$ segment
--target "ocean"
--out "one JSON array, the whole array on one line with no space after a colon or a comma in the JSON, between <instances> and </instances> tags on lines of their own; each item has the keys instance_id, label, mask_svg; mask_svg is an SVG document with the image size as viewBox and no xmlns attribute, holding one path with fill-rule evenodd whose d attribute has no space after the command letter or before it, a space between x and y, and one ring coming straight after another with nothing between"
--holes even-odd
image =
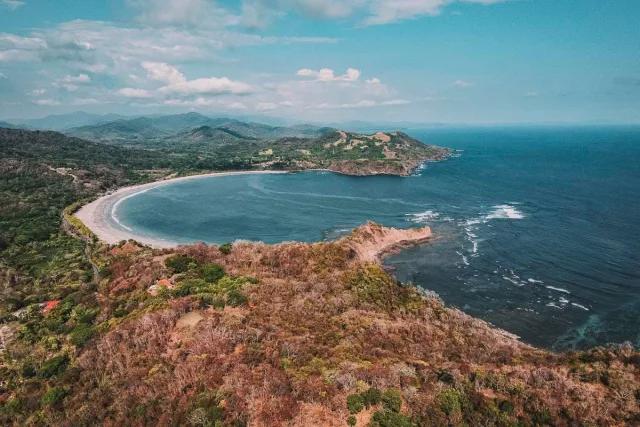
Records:
<instances>
[{"instance_id":1,"label":"ocean","mask_svg":"<svg viewBox=\"0 0 640 427\"><path fill-rule=\"evenodd\" d=\"M294 240L311 241L336 238L369 219L395 227L430 225L436 237L431 243L403 251L385 260L398 279L436 292L450 306L456 307L521 337L527 343L557 350L580 349L602 344L629 341L640 347L640 127L520 127L444 128L409 131L411 135L423 141L456 149L455 154L446 161L428 164L412 177L349 177L326 172L309 172L281 175L248 175L195 179L158 187L122 201L115 213L119 222L141 234L183 243L198 241L221 243L238 239L261 240L269 243Z\"/></svg>"}]
</instances>

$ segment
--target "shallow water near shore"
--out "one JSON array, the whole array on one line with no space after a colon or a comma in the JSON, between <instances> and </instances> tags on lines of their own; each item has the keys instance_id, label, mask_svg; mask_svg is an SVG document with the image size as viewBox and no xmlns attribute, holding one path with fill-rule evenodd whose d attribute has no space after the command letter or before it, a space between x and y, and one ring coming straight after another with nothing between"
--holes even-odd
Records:
<instances>
[{"instance_id":1,"label":"shallow water near shore","mask_svg":"<svg viewBox=\"0 0 640 427\"><path fill-rule=\"evenodd\" d=\"M239 239L261 240L269 243L292 240L311 241L336 238L369 219L394 227L430 225L437 237L432 243L404 251L384 261L401 281L409 281L438 293L445 302L520 336L526 342L555 349L582 348L610 342L630 341L640 346L640 128L616 127L549 128L440 129L408 132L422 141L461 150L446 162L432 163L414 177L349 177L326 172L311 172L281 175L250 175L204 178L173 183L146 190L121 202L114 211L121 227L127 227L142 235L183 243L201 241L220 243Z\"/></svg>"}]
</instances>

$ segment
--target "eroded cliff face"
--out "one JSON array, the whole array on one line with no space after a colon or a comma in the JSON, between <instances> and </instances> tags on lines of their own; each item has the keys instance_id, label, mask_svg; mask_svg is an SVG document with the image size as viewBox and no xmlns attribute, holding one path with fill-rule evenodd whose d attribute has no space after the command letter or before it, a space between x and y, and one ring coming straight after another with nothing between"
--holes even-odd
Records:
<instances>
[{"instance_id":1,"label":"eroded cliff face","mask_svg":"<svg viewBox=\"0 0 640 427\"><path fill-rule=\"evenodd\" d=\"M359 261L364 262L373 262L380 261L384 256L410 246L418 245L427 241L433 236L430 227L403 229L392 228L382 226L373 222L369 222L357 228L348 236L340 240L338 244L345 245L353 250L356 254Z\"/></svg>"},{"instance_id":2,"label":"eroded cliff face","mask_svg":"<svg viewBox=\"0 0 640 427\"><path fill-rule=\"evenodd\" d=\"M429 240L431 229L396 230L369 223L335 242L266 244L236 241L231 247L197 245L168 250L154 250L130 243L101 250L107 277L98 286L101 332L79 352L62 407L46 414L57 425L76 425L84 423L172 425L222 422L262 426L343 426L352 414L358 425L445 425L578 424L611 425L637 422L640 356L628 347L560 355L534 349L481 321L444 306L439 299L397 282L376 261L388 250ZM383 424L385 420L403 424Z\"/></svg>"}]
</instances>

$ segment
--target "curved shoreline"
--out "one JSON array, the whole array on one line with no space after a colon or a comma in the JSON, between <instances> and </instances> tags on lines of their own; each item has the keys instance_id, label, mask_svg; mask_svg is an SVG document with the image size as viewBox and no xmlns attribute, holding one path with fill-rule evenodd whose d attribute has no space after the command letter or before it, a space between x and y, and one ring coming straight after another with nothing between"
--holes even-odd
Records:
<instances>
[{"instance_id":1,"label":"curved shoreline","mask_svg":"<svg viewBox=\"0 0 640 427\"><path fill-rule=\"evenodd\" d=\"M170 248L178 246L182 243L142 235L138 234L118 221L115 211L121 202L136 195L161 186L177 182L210 177L216 177L240 175L269 174L283 174L290 173L290 171L241 171L217 172L179 177L121 188L109 194L103 196L81 207L74 215L102 241L112 245L124 240L132 239L144 244L156 248Z\"/></svg>"}]
</instances>

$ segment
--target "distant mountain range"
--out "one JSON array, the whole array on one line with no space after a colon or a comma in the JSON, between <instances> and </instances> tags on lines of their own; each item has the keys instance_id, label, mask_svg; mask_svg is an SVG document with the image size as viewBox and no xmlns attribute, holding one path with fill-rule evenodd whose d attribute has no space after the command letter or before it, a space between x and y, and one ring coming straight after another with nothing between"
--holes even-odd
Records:
<instances>
[{"instance_id":1,"label":"distant mountain range","mask_svg":"<svg viewBox=\"0 0 640 427\"><path fill-rule=\"evenodd\" d=\"M303 129L311 128L316 129L323 126L314 124L307 124L303 125L293 124L289 121L265 116L236 116L224 118L212 118L202 114L193 112L182 114L162 115L126 116L118 114L95 114L79 111L64 114L50 115L45 117L32 119L24 119L8 118L0 121L0 127L9 127L36 130L47 130L66 131L73 128L79 128L90 127L118 121L129 121L145 118L153 120L158 128L178 132L187 128L193 128L206 125L213 127L217 127L227 122L232 121L255 124L259 123L270 128L281 129ZM405 122L385 122L349 121L347 122L333 122L326 125L327 127L362 132L372 132L380 130L396 130L441 127L446 125L437 123ZM181 128L176 131L176 126Z\"/></svg>"},{"instance_id":2,"label":"distant mountain range","mask_svg":"<svg viewBox=\"0 0 640 427\"><path fill-rule=\"evenodd\" d=\"M43 118L27 119L9 119L6 121L15 125L13 126L25 129L44 130L55 130L60 131L74 127L97 124L120 119L126 117L118 114L93 114L79 111L70 113L55 115L49 115Z\"/></svg>"},{"instance_id":3,"label":"distant mountain range","mask_svg":"<svg viewBox=\"0 0 640 427\"><path fill-rule=\"evenodd\" d=\"M182 114L124 119L70 128L65 130L67 134L95 141L126 144L150 144L199 142L204 143L218 143L230 140L267 140L288 137L317 137L333 129L306 125L301 125L289 127L268 125L254 122L246 122L230 118L211 118L195 112Z\"/></svg>"},{"instance_id":4,"label":"distant mountain range","mask_svg":"<svg viewBox=\"0 0 640 427\"><path fill-rule=\"evenodd\" d=\"M4 121L0 121L0 128L20 128L20 126L17 126L10 123Z\"/></svg>"}]
</instances>

